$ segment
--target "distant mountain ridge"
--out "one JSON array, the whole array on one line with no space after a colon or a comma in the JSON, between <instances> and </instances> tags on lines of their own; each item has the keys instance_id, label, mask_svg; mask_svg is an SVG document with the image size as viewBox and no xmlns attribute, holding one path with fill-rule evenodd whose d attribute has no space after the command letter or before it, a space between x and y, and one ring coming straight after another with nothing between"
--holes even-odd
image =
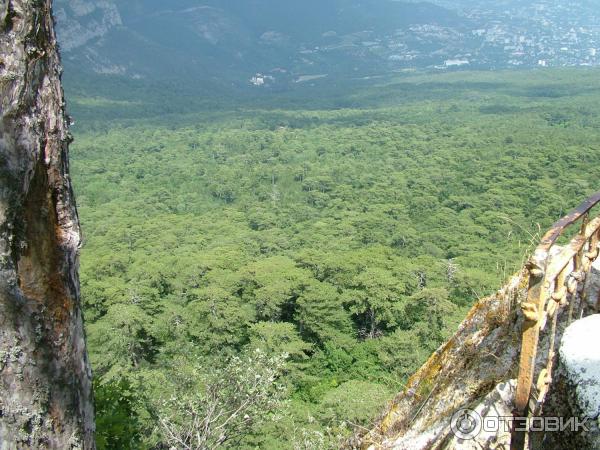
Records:
<instances>
[{"instance_id":1,"label":"distant mountain ridge","mask_svg":"<svg viewBox=\"0 0 600 450\"><path fill-rule=\"evenodd\" d=\"M428 3L406 3L384 0L366 0L358 2L347 0L307 0L300 2L269 0L174 0L167 3L154 0L101 0L57 0L54 5L60 41L66 66L102 74L117 74L137 78L167 77L171 76L199 79L210 78L246 84L255 73L276 73L275 77L289 81L298 80L301 76L335 73L368 73L387 64L392 51L378 47L383 38L415 24L430 24L465 29L465 19L439 6Z\"/></svg>"},{"instance_id":2,"label":"distant mountain ridge","mask_svg":"<svg viewBox=\"0 0 600 450\"><path fill-rule=\"evenodd\" d=\"M295 83L313 83L323 79L367 78L405 70L452 70L457 68L494 69L516 67L579 66L599 66L600 59L600 13L589 0L580 0L568 3L545 0L519 2L515 0L431 0L427 2L382 0L182 0L55 0L54 9L65 66L70 74L116 76L153 81L168 79L186 85L233 87L284 88Z\"/></svg>"}]
</instances>

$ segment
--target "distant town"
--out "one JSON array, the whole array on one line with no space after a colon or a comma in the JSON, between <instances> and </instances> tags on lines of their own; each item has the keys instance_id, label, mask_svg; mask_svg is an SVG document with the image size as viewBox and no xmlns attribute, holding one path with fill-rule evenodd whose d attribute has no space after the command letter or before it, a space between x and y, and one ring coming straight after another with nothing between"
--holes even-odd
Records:
<instances>
[{"instance_id":1,"label":"distant town","mask_svg":"<svg viewBox=\"0 0 600 450\"><path fill-rule=\"evenodd\" d=\"M266 72L252 76L251 83L256 86L268 86L280 79L297 82L323 78L323 74L313 74L314 60L326 57L335 59L335 53L351 54L357 60L378 59L390 71L414 70L499 69L522 67L568 67L600 65L600 10L590 9L588 14L582 15L580 10L574 12L567 5L551 1L539 1L529 5L515 3L511 6L473 7L460 13L461 21L454 26L443 26L436 23L412 25L395 31L387 35L378 34L377 30L367 30L347 35L340 35L334 30L324 33L322 45L315 46L305 46L300 49L294 67L287 69L278 68L279 73Z\"/></svg>"}]
</instances>

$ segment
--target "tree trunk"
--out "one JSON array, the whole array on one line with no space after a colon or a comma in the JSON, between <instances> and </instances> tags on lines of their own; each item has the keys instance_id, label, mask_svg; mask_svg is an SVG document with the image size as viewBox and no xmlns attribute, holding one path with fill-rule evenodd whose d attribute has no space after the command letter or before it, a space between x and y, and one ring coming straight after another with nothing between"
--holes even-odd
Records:
<instances>
[{"instance_id":1,"label":"tree trunk","mask_svg":"<svg viewBox=\"0 0 600 450\"><path fill-rule=\"evenodd\" d=\"M94 449L94 430L91 373L86 350L79 296L78 264L79 224L69 176L68 161L69 134L64 112L63 92L60 81L61 70L51 13L51 0L0 0L0 449Z\"/></svg>"}]
</instances>

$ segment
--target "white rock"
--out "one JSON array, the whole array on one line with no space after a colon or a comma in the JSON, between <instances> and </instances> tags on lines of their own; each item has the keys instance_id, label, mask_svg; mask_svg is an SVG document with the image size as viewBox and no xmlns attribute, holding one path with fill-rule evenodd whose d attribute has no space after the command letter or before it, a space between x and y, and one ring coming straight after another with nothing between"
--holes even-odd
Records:
<instances>
[{"instance_id":1,"label":"white rock","mask_svg":"<svg viewBox=\"0 0 600 450\"><path fill-rule=\"evenodd\" d=\"M509 420L512 416L513 402L516 386L516 380L510 380L499 384L479 403L467 411L476 423L476 431L471 438L462 439L452 433L448 433L452 428L451 424L447 423L430 428L427 432L417 434L407 433L388 447L394 450L423 450L431 448L432 442L446 441L443 447L447 450L479 450L483 448L492 450L509 448L511 437L508 427ZM375 446L370 448L374 450Z\"/></svg>"},{"instance_id":2,"label":"white rock","mask_svg":"<svg viewBox=\"0 0 600 450\"><path fill-rule=\"evenodd\" d=\"M559 350L560 363L564 370L567 378L576 388L576 396L577 404L586 417L597 418L600 412L600 344L600 315L592 315L573 323L565 330Z\"/></svg>"}]
</instances>

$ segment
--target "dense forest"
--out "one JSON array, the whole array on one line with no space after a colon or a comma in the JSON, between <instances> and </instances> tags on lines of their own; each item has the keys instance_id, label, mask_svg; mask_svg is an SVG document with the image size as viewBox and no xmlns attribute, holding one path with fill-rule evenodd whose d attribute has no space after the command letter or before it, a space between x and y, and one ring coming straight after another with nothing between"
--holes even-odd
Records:
<instances>
[{"instance_id":1,"label":"dense forest","mask_svg":"<svg viewBox=\"0 0 600 450\"><path fill-rule=\"evenodd\" d=\"M94 371L99 448L104 449L170 448L198 421L211 424L202 441L209 447L332 449L355 430L367 426L413 373L456 327L474 301L498 288L521 264L543 229L598 188L597 174L589 168L600 166L600 86L596 70L550 70L544 71L426 75L406 74L368 84L306 86L290 92L245 94L236 99L166 88L130 88L126 82L111 87L96 85L94 95L87 95L85 85L67 81L67 99L75 121L71 163L84 236L81 258L81 279L89 349Z\"/></svg>"}]
</instances>

